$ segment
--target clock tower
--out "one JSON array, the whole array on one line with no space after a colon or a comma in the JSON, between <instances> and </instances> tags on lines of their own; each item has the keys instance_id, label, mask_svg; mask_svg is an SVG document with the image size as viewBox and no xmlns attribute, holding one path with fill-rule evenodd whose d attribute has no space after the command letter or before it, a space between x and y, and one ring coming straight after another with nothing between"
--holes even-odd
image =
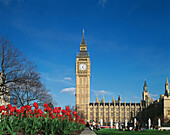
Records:
<instances>
[{"instance_id":1,"label":"clock tower","mask_svg":"<svg viewBox=\"0 0 170 135\"><path fill-rule=\"evenodd\" d=\"M90 101L90 83L91 67L90 60L89 56L87 52L87 46L85 42L84 35L84 28L83 30L83 37L82 41L80 45L80 50L78 56L77 54L76 63L76 109L79 114L83 117L85 121L88 119L88 109Z\"/></svg>"}]
</instances>

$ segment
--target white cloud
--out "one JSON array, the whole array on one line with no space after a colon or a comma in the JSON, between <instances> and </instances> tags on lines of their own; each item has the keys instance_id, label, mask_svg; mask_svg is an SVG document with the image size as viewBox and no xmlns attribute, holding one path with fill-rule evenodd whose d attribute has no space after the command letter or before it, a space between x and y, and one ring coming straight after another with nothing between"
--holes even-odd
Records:
<instances>
[{"instance_id":1,"label":"white cloud","mask_svg":"<svg viewBox=\"0 0 170 135\"><path fill-rule=\"evenodd\" d=\"M0 2L2 2L5 6L9 5L12 1L17 1L17 3L23 2L25 0L0 0Z\"/></svg>"},{"instance_id":2,"label":"white cloud","mask_svg":"<svg viewBox=\"0 0 170 135\"><path fill-rule=\"evenodd\" d=\"M10 5L8 4L12 1L10 0L0 0L0 2L1 2L5 5Z\"/></svg>"},{"instance_id":3,"label":"white cloud","mask_svg":"<svg viewBox=\"0 0 170 135\"><path fill-rule=\"evenodd\" d=\"M108 0L99 0L99 4L102 5L103 8L104 6L107 1Z\"/></svg>"},{"instance_id":4,"label":"white cloud","mask_svg":"<svg viewBox=\"0 0 170 135\"><path fill-rule=\"evenodd\" d=\"M64 80L72 80L72 78L70 77L64 77Z\"/></svg>"},{"instance_id":5,"label":"white cloud","mask_svg":"<svg viewBox=\"0 0 170 135\"><path fill-rule=\"evenodd\" d=\"M131 97L136 100L139 99L139 98L140 97L136 96Z\"/></svg>"},{"instance_id":6,"label":"white cloud","mask_svg":"<svg viewBox=\"0 0 170 135\"><path fill-rule=\"evenodd\" d=\"M150 97L153 98L158 97L158 95L156 94L150 94Z\"/></svg>"},{"instance_id":7,"label":"white cloud","mask_svg":"<svg viewBox=\"0 0 170 135\"><path fill-rule=\"evenodd\" d=\"M110 92L103 90L94 90L96 91L92 91L94 92L96 96L101 95L108 94L112 94Z\"/></svg>"},{"instance_id":8,"label":"white cloud","mask_svg":"<svg viewBox=\"0 0 170 135\"><path fill-rule=\"evenodd\" d=\"M76 88L74 87L69 87L71 88L66 88L61 90L60 93L66 93L74 95L75 93Z\"/></svg>"},{"instance_id":9,"label":"white cloud","mask_svg":"<svg viewBox=\"0 0 170 135\"><path fill-rule=\"evenodd\" d=\"M51 78L47 76L44 76L43 74L42 78L48 81L53 82L59 83L63 83L67 85L72 85L72 86L76 85L72 82L69 82L73 79L70 77L66 77L63 79L59 79L61 80L53 78L51 76Z\"/></svg>"}]
</instances>

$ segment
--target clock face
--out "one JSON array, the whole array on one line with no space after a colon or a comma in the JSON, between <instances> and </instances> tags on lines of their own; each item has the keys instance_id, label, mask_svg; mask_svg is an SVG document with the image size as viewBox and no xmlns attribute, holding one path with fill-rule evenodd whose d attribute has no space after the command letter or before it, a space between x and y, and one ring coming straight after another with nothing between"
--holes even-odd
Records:
<instances>
[{"instance_id":1,"label":"clock face","mask_svg":"<svg viewBox=\"0 0 170 135\"><path fill-rule=\"evenodd\" d=\"M87 68L86 64L83 63L79 65L79 69L82 71L86 70L86 66Z\"/></svg>"}]
</instances>

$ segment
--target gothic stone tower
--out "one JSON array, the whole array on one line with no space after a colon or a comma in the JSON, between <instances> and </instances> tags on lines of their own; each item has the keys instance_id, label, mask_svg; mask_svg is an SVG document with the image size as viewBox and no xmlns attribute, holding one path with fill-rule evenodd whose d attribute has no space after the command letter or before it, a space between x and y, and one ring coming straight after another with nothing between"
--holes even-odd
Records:
<instances>
[{"instance_id":1,"label":"gothic stone tower","mask_svg":"<svg viewBox=\"0 0 170 135\"><path fill-rule=\"evenodd\" d=\"M87 46L85 42L84 35L84 29L83 32L83 37L82 41L80 45L80 51L77 57L76 62L76 109L79 114L80 112L80 114L84 119L86 121L88 117L88 109L90 101L90 83L91 67L90 60L89 56L87 52Z\"/></svg>"},{"instance_id":2,"label":"gothic stone tower","mask_svg":"<svg viewBox=\"0 0 170 135\"><path fill-rule=\"evenodd\" d=\"M147 108L148 107L150 103L150 98L149 93L147 89L146 79L145 81L142 94L144 105L145 103Z\"/></svg>"}]
</instances>

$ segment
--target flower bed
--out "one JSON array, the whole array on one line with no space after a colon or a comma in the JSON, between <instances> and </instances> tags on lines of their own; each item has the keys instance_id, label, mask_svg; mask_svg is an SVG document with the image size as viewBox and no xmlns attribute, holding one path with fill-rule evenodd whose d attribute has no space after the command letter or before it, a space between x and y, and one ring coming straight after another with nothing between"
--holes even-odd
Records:
<instances>
[{"instance_id":1,"label":"flower bed","mask_svg":"<svg viewBox=\"0 0 170 135\"><path fill-rule=\"evenodd\" d=\"M102 126L99 128L114 128L115 130L115 126Z\"/></svg>"},{"instance_id":2,"label":"flower bed","mask_svg":"<svg viewBox=\"0 0 170 135\"><path fill-rule=\"evenodd\" d=\"M6 108L4 106L0 106L0 120L1 118L0 125L0 134L10 134L15 135L18 133L35 135L33 134L43 134L47 135L52 134L52 135L57 134L70 134L78 130L82 130L85 126L85 122L78 116L76 111L71 112L71 111L68 106L64 109L61 110L61 107L56 107L52 110L48 105L49 104L44 104L44 110L38 109L38 105L35 101L33 105L34 106L34 110L30 105L26 105L18 109L8 104Z\"/></svg>"}]
</instances>

